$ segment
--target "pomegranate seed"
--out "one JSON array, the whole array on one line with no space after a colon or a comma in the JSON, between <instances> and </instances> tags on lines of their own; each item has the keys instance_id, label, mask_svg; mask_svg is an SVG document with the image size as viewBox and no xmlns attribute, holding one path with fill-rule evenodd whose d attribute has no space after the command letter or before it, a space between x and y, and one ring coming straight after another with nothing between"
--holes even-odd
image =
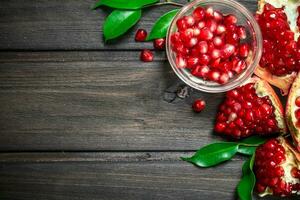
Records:
<instances>
[{"instance_id":1,"label":"pomegranate seed","mask_svg":"<svg viewBox=\"0 0 300 200\"><path fill-rule=\"evenodd\" d=\"M206 27L213 33L216 31L218 23L217 25L217 22L213 19L208 19L206 22Z\"/></svg>"},{"instance_id":2,"label":"pomegranate seed","mask_svg":"<svg viewBox=\"0 0 300 200\"><path fill-rule=\"evenodd\" d=\"M201 22L198 22L197 26L200 30L201 29L205 27L205 21L200 21Z\"/></svg>"},{"instance_id":3,"label":"pomegranate seed","mask_svg":"<svg viewBox=\"0 0 300 200\"><path fill-rule=\"evenodd\" d=\"M203 19L205 16L205 10L201 7L197 7L193 12L193 16L195 19L195 20L199 21Z\"/></svg>"},{"instance_id":4,"label":"pomegranate seed","mask_svg":"<svg viewBox=\"0 0 300 200\"><path fill-rule=\"evenodd\" d=\"M215 20L218 22L222 21L223 20L223 16L222 13L221 13L218 11L214 11L213 15Z\"/></svg>"},{"instance_id":5,"label":"pomegranate seed","mask_svg":"<svg viewBox=\"0 0 300 200\"><path fill-rule=\"evenodd\" d=\"M225 44L221 50L222 52L222 58L229 58L235 51L235 46L231 44Z\"/></svg>"},{"instance_id":6,"label":"pomegranate seed","mask_svg":"<svg viewBox=\"0 0 300 200\"><path fill-rule=\"evenodd\" d=\"M207 65L209 63L210 59L210 57L209 56L205 54L201 54L199 57L199 63L203 65Z\"/></svg>"},{"instance_id":7,"label":"pomegranate seed","mask_svg":"<svg viewBox=\"0 0 300 200\"><path fill-rule=\"evenodd\" d=\"M187 60L187 65L190 69L191 68L193 67L199 63L199 58L195 57L189 57Z\"/></svg>"},{"instance_id":8,"label":"pomegranate seed","mask_svg":"<svg viewBox=\"0 0 300 200\"><path fill-rule=\"evenodd\" d=\"M198 65L198 67L197 65L191 73L195 76L205 78L210 70L208 66L204 65L202 66Z\"/></svg>"},{"instance_id":9,"label":"pomegranate seed","mask_svg":"<svg viewBox=\"0 0 300 200\"><path fill-rule=\"evenodd\" d=\"M194 29L189 28L180 33L180 35L181 39L185 42L189 41L193 36L194 31L192 30Z\"/></svg>"},{"instance_id":10,"label":"pomegranate seed","mask_svg":"<svg viewBox=\"0 0 300 200\"><path fill-rule=\"evenodd\" d=\"M300 96L296 98L295 102L296 106L300 107Z\"/></svg>"},{"instance_id":11,"label":"pomegranate seed","mask_svg":"<svg viewBox=\"0 0 300 200\"><path fill-rule=\"evenodd\" d=\"M200 41L198 44L198 49L201 54L203 54L207 53L208 49L208 45L206 41Z\"/></svg>"},{"instance_id":12,"label":"pomegranate seed","mask_svg":"<svg viewBox=\"0 0 300 200\"><path fill-rule=\"evenodd\" d=\"M238 37L237 33L233 32L229 32L228 34L227 32L226 38L226 42L230 44L236 45L239 41L239 35Z\"/></svg>"},{"instance_id":13,"label":"pomegranate seed","mask_svg":"<svg viewBox=\"0 0 300 200\"><path fill-rule=\"evenodd\" d=\"M229 75L225 73L223 73L220 77L219 82L220 84L224 84L228 82L229 80Z\"/></svg>"},{"instance_id":14,"label":"pomegranate seed","mask_svg":"<svg viewBox=\"0 0 300 200\"><path fill-rule=\"evenodd\" d=\"M206 105L205 101L201 100L202 99L198 99L196 100L195 100L192 106L193 110L196 112L200 112L204 109Z\"/></svg>"},{"instance_id":15,"label":"pomegranate seed","mask_svg":"<svg viewBox=\"0 0 300 200\"><path fill-rule=\"evenodd\" d=\"M226 124L224 123L217 123L215 127L215 131L219 133L223 132L225 130L226 126Z\"/></svg>"},{"instance_id":16,"label":"pomegranate seed","mask_svg":"<svg viewBox=\"0 0 300 200\"><path fill-rule=\"evenodd\" d=\"M197 27L193 29L193 35L194 37L198 37L199 36L201 31L200 32L200 28L197 28Z\"/></svg>"},{"instance_id":17,"label":"pomegranate seed","mask_svg":"<svg viewBox=\"0 0 300 200\"><path fill-rule=\"evenodd\" d=\"M195 19L191 16L185 16L184 18L185 22L188 27L192 27L195 23Z\"/></svg>"},{"instance_id":18,"label":"pomegranate seed","mask_svg":"<svg viewBox=\"0 0 300 200\"><path fill-rule=\"evenodd\" d=\"M182 18L178 19L176 23L178 30L181 30L179 31L187 29L188 25L187 27L186 21Z\"/></svg>"},{"instance_id":19,"label":"pomegranate seed","mask_svg":"<svg viewBox=\"0 0 300 200\"><path fill-rule=\"evenodd\" d=\"M176 57L176 64L177 68L185 68L187 65L186 61L182 56L178 55Z\"/></svg>"},{"instance_id":20,"label":"pomegranate seed","mask_svg":"<svg viewBox=\"0 0 300 200\"><path fill-rule=\"evenodd\" d=\"M237 22L237 17L235 15L231 14L230 14L224 17L224 23L227 25L232 24L236 24Z\"/></svg>"},{"instance_id":21,"label":"pomegranate seed","mask_svg":"<svg viewBox=\"0 0 300 200\"><path fill-rule=\"evenodd\" d=\"M211 53L211 58L216 59L220 57L221 55L221 51L217 49L214 49Z\"/></svg>"},{"instance_id":22,"label":"pomegranate seed","mask_svg":"<svg viewBox=\"0 0 300 200\"><path fill-rule=\"evenodd\" d=\"M191 38L187 41L186 45L188 48L192 48L193 47L198 43L198 39L194 37L192 38Z\"/></svg>"},{"instance_id":23,"label":"pomegranate seed","mask_svg":"<svg viewBox=\"0 0 300 200\"><path fill-rule=\"evenodd\" d=\"M223 46L224 44L224 42L221 37L217 36L213 38L213 44L217 47Z\"/></svg>"},{"instance_id":24,"label":"pomegranate seed","mask_svg":"<svg viewBox=\"0 0 300 200\"><path fill-rule=\"evenodd\" d=\"M247 44L241 44L239 48L239 53L240 57L245 58L247 58L249 53L249 45Z\"/></svg>"},{"instance_id":25,"label":"pomegranate seed","mask_svg":"<svg viewBox=\"0 0 300 200\"><path fill-rule=\"evenodd\" d=\"M154 57L153 54L150 50L144 49L146 50L142 50L140 56L141 61L146 62L152 62Z\"/></svg>"},{"instance_id":26,"label":"pomegranate seed","mask_svg":"<svg viewBox=\"0 0 300 200\"><path fill-rule=\"evenodd\" d=\"M153 44L154 48L158 50L162 50L165 49L165 39L163 38L158 38L160 39L155 39L153 42Z\"/></svg>"},{"instance_id":27,"label":"pomegranate seed","mask_svg":"<svg viewBox=\"0 0 300 200\"><path fill-rule=\"evenodd\" d=\"M226 31L226 27L224 25L220 24L217 26L216 33L217 34L219 35L225 32Z\"/></svg>"},{"instance_id":28,"label":"pomegranate seed","mask_svg":"<svg viewBox=\"0 0 300 200\"><path fill-rule=\"evenodd\" d=\"M135 35L135 41L141 42L145 41L145 40L147 36L147 31L143 29L138 29Z\"/></svg>"},{"instance_id":29,"label":"pomegranate seed","mask_svg":"<svg viewBox=\"0 0 300 200\"><path fill-rule=\"evenodd\" d=\"M201 31L199 37L200 39L205 40L211 40L213 37L213 33L206 27L204 27Z\"/></svg>"},{"instance_id":30,"label":"pomegranate seed","mask_svg":"<svg viewBox=\"0 0 300 200\"><path fill-rule=\"evenodd\" d=\"M246 37L246 30L244 26L238 26L236 30L237 33L239 38L242 39L246 39L247 35Z\"/></svg>"},{"instance_id":31,"label":"pomegranate seed","mask_svg":"<svg viewBox=\"0 0 300 200\"><path fill-rule=\"evenodd\" d=\"M205 11L205 16L206 18L210 18L214 17L214 9L210 6L208 6Z\"/></svg>"},{"instance_id":32,"label":"pomegranate seed","mask_svg":"<svg viewBox=\"0 0 300 200\"><path fill-rule=\"evenodd\" d=\"M209 80L216 82L218 82L220 77L220 72L219 72L215 70L211 70L208 74L209 75L207 75Z\"/></svg>"},{"instance_id":33,"label":"pomegranate seed","mask_svg":"<svg viewBox=\"0 0 300 200\"><path fill-rule=\"evenodd\" d=\"M171 43L173 44L181 42L180 33L179 32L175 32L175 33L171 35Z\"/></svg>"},{"instance_id":34,"label":"pomegranate seed","mask_svg":"<svg viewBox=\"0 0 300 200\"><path fill-rule=\"evenodd\" d=\"M295 116L299 121L300 117L300 109L297 109L295 112Z\"/></svg>"}]
</instances>

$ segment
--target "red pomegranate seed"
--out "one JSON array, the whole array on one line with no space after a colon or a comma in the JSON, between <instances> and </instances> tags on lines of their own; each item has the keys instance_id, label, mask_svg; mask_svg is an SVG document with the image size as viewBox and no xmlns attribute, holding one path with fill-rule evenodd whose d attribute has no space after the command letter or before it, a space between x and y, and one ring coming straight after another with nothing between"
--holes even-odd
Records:
<instances>
[{"instance_id":1,"label":"red pomegranate seed","mask_svg":"<svg viewBox=\"0 0 300 200\"><path fill-rule=\"evenodd\" d=\"M220 84L224 84L228 82L230 77L229 76L227 73L222 73L224 74L221 74L219 81Z\"/></svg>"},{"instance_id":2,"label":"red pomegranate seed","mask_svg":"<svg viewBox=\"0 0 300 200\"><path fill-rule=\"evenodd\" d=\"M223 16L222 13L221 13L218 11L214 11L213 15L215 20L218 22L222 21L223 20Z\"/></svg>"},{"instance_id":3,"label":"red pomegranate seed","mask_svg":"<svg viewBox=\"0 0 300 200\"><path fill-rule=\"evenodd\" d=\"M246 28L243 26L238 26L236 30L237 33L240 39L246 39L247 35L246 37Z\"/></svg>"},{"instance_id":4,"label":"red pomegranate seed","mask_svg":"<svg viewBox=\"0 0 300 200\"><path fill-rule=\"evenodd\" d=\"M207 75L209 80L216 82L218 82L220 77L220 72L219 72L215 70L211 70L208 74L209 75Z\"/></svg>"},{"instance_id":5,"label":"red pomegranate seed","mask_svg":"<svg viewBox=\"0 0 300 200\"><path fill-rule=\"evenodd\" d=\"M145 40L147 36L147 31L143 29L138 29L135 35L135 41L141 42L145 41Z\"/></svg>"},{"instance_id":6,"label":"red pomegranate seed","mask_svg":"<svg viewBox=\"0 0 300 200\"><path fill-rule=\"evenodd\" d=\"M210 59L210 57L206 54L201 54L199 57L199 63L203 65L207 65L209 63Z\"/></svg>"},{"instance_id":7,"label":"red pomegranate seed","mask_svg":"<svg viewBox=\"0 0 300 200\"><path fill-rule=\"evenodd\" d=\"M210 70L208 66L204 65L201 66L199 65L195 67L194 70L193 69L191 73L195 76L205 78L209 72Z\"/></svg>"},{"instance_id":8,"label":"red pomegranate seed","mask_svg":"<svg viewBox=\"0 0 300 200\"><path fill-rule=\"evenodd\" d=\"M208 45L206 41L200 41L198 44L198 49L201 54L203 54L207 53L208 49Z\"/></svg>"},{"instance_id":9,"label":"red pomegranate seed","mask_svg":"<svg viewBox=\"0 0 300 200\"><path fill-rule=\"evenodd\" d=\"M211 40L213 37L213 33L206 27L205 27L202 29L201 30L199 37L200 39L205 40Z\"/></svg>"},{"instance_id":10,"label":"red pomegranate seed","mask_svg":"<svg viewBox=\"0 0 300 200\"><path fill-rule=\"evenodd\" d=\"M192 106L193 110L196 112L200 112L204 109L206 105L205 101L201 100L202 99L198 99L196 100L195 100Z\"/></svg>"},{"instance_id":11,"label":"red pomegranate seed","mask_svg":"<svg viewBox=\"0 0 300 200\"><path fill-rule=\"evenodd\" d=\"M219 35L225 32L226 31L226 27L224 25L220 24L217 26L216 33L217 34Z\"/></svg>"},{"instance_id":12,"label":"red pomegranate seed","mask_svg":"<svg viewBox=\"0 0 300 200\"><path fill-rule=\"evenodd\" d=\"M213 7L209 6L205 9L205 16L206 18L210 18L214 17L214 11Z\"/></svg>"},{"instance_id":13,"label":"red pomegranate seed","mask_svg":"<svg viewBox=\"0 0 300 200\"><path fill-rule=\"evenodd\" d=\"M194 31L193 30L192 28L187 28L189 29L186 29L180 33L180 37L182 41L183 40L185 42L189 41L193 36Z\"/></svg>"},{"instance_id":14,"label":"red pomegranate seed","mask_svg":"<svg viewBox=\"0 0 300 200\"><path fill-rule=\"evenodd\" d=\"M188 27L185 20L183 18L179 18L181 19L178 19L176 23L178 30L184 30Z\"/></svg>"},{"instance_id":15,"label":"red pomegranate seed","mask_svg":"<svg viewBox=\"0 0 300 200\"><path fill-rule=\"evenodd\" d=\"M240 57L245 58L247 58L249 53L249 48L250 48L248 44L241 44L239 48L239 53Z\"/></svg>"},{"instance_id":16,"label":"red pomegranate seed","mask_svg":"<svg viewBox=\"0 0 300 200\"><path fill-rule=\"evenodd\" d=\"M226 124L224 123L217 123L214 129L216 132L220 133L224 131L226 127Z\"/></svg>"},{"instance_id":17,"label":"red pomegranate seed","mask_svg":"<svg viewBox=\"0 0 300 200\"><path fill-rule=\"evenodd\" d=\"M297 109L295 112L295 116L299 121L300 117L300 109Z\"/></svg>"},{"instance_id":18,"label":"red pomegranate seed","mask_svg":"<svg viewBox=\"0 0 300 200\"><path fill-rule=\"evenodd\" d=\"M221 54L221 51L217 49L214 49L211 53L211 58L214 59L220 58Z\"/></svg>"},{"instance_id":19,"label":"red pomegranate seed","mask_svg":"<svg viewBox=\"0 0 300 200\"><path fill-rule=\"evenodd\" d=\"M200 28L195 27L194 29L193 27L193 35L194 37L198 37L199 36L201 31L200 32Z\"/></svg>"},{"instance_id":20,"label":"red pomegranate seed","mask_svg":"<svg viewBox=\"0 0 300 200\"><path fill-rule=\"evenodd\" d=\"M193 17L196 18L194 19L198 21L202 20L205 16L205 12L204 8L201 7L197 7L193 12Z\"/></svg>"},{"instance_id":21,"label":"red pomegranate seed","mask_svg":"<svg viewBox=\"0 0 300 200\"><path fill-rule=\"evenodd\" d=\"M234 32L230 32L226 34L226 41L227 43L235 45L238 44L239 40L239 35L238 37L237 33Z\"/></svg>"},{"instance_id":22,"label":"red pomegranate seed","mask_svg":"<svg viewBox=\"0 0 300 200\"><path fill-rule=\"evenodd\" d=\"M295 102L296 106L300 107L300 96L296 98Z\"/></svg>"},{"instance_id":23,"label":"red pomegranate seed","mask_svg":"<svg viewBox=\"0 0 300 200\"><path fill-rule=\"evenodd\" d=\"M223 46L224 44L224 42L222 38L218 36L217 36L213 38L213 44L217 47Z\"/></svg>"},{"instance_id":24,"label":"red pomegranate seed","mask_svg":"<svg viewBox=\"0 0 300 200\"><path fill-rule=\"evenodd\" d=\"M177 68L185 68L187 64L186 61L182 56L178 55L176 57L176 64Z\"/></svg>"},{"instance_id":25,"label":"red pomegranate seed","mask_svg":"<svg viewBox=\"0 0 300 200\"><path fill-rule=\"evenodd\" d=\"M141 61L146 62L152 62L154 57L153 54L150 50L144 49L146 50L142 50L140 56Z\"/></svg>"},{"instance_id":26,"label":"red pomegranate seed","mask_svg":"<svg viewBox=\"0 0 300 200\"><path fill-rule=\"evenodd\" d=\"M228 58L232 55L234 54L235 50L235 46L231 44L225 44L221 50L222 52L222 58Z\"/></svg>"},{"instance_id":27,"label":"red pomegranate seed","mask_svg":"<svg viewBox=\"0 0 300 200\"><path fill-rule=\"evenodd\" d=\"M186 46L189 48L191 48L195 46L198 42L198 39L196 37L192 37L194 38L190 38L186 43Z\"/></svg>"},{"instance_id":28,"label":"red pomegranate seed","mask_svg":"<svg viewBox=\"0 0 300 200\"><path fill-rule=\"evenodd\" d=\"M224 23L227 25L232 24L236 24L237 22L237 17L235 15L231 14L230 14L224 17Z\"/></svg>"},{"instance_id":29,"label":"red pomegranate seed","mask_svg":"<svg viewBox=\"0 0 300 200\"><path fill-rule=\"evenodd\" d=\"M217 58L212 60L211 59L210 66L214 68L219 68L220 66L219 67L221 60L221 58Z\"/></svg>"},{"instance_id":30,"label":"red pomegranate seed","mask_svg":"<svg viewBox=\"0 0 300 200\"><path fill-rule=\"evenodd\" d=\"M187 60L187 65L190 69L191 68L193 67L199 63L199 58L195 57L189 57Z\"/></svg>"},{"instance_id":31,"label":"red pomegranate seed","mask_svg":"<svg viewBox=\"0 0 300 200\"><path fill-rule=\"evenodd\" d=\"M216 30L218 25L216 21L213 19L208 19L206 22L206 26L213 34Z\"/></svg>"},{"instance_id":32,"label":"red pomegranate seed","mask_svg":"<svg viewBox=\"0 0 300 200\"><path fill-rule=\"evenodd\" d=\"M181 42L180 33L178 32L176 32L172 34L171 37L171 43L174 44Z\"/></svg>"},{"instance_id":33,"label":"red pomegranate seed","mask_svg":"<svg viewBox=\"0 0 300 200\"><path fill-rule=\"evenodd\" d=\"M165 39L163 38L158 38L160 39L155 39L153 42L153 44L154 48L158 50L162 50L165 49Z\"/></svg>"},{"instance_id":34,"label":"red pomegranate seed","mask_svg":"<svg viewBox=\"0 0 300 200\"><path fill-rule=\"evenodd\" d=\"M186 23L188 27L192 27L195 23L195 21L194 17L190 16L186 16L184 17L185 23Z\"/></svg>"},{"instance_id":35,"label":"red pomegranate seed","mask_svg":"<svg viewBox=\"0 0 300 200\"><path fill-rule=\"evenodd\" d=\"M201 22L198 22L197 26L200 30L201 29L205 27L205 21L200 21Z\"/></svg>"}]
</instances>

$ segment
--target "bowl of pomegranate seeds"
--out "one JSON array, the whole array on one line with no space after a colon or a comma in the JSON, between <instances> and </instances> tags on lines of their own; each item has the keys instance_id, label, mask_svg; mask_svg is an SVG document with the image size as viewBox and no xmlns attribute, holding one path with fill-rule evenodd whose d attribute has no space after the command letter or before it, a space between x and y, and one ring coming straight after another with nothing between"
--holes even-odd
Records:
<instances>
[{"instance_id":1,"label":"bowl of pomegranate seeds","mask_svg":"<svg viewBox=\"0 0 300 200\"><path fill-rule=\"evenodd\" d=\"M174 18L169 28L167 35L167 53L168 59L173 69L180 79L193 88L206 92L215 93L228 91L241 85L250 78L259 62L262 52L262 36L259 26L251 12L238 2L231 0L195 0L182 8Z\"/></svg>"}]
</instances>

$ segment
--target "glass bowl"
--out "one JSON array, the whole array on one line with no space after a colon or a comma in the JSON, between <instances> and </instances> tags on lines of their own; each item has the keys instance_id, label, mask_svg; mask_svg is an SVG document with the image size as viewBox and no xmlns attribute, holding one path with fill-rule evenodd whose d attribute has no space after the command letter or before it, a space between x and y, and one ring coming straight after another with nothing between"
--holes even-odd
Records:
<instances>
[{"instance_id":1,"label":"glass bowl","mask_svg":"<svg viewBox=\"0 0 300 200\"><path fill-rule=\"evenodd\" d=\"M227 91L235 88L243 84L247 79L251 77L256 67L259 63L261 57L262 51L262 37L260 29L254 17L251 12L238 2L231 0L195 0L188 4L183 7L177 14L172 21L167 33L166 46L167 56L172 68L178 77L184 82L188 85L198 90L210 93L218 93ZM195 76L191 74L189 70L185 68L178 68L175 61L176 59L176 53L172 50L171 45L171 35L177 31L176 21L183 16L187 16L192 14L193 10L199 6L204 7L211 6L214 10L218 10L225 15L229 14L233 14L237 17L238 21L237 25L242 25L246 28L247 37L245 40L250 46L250 52L251 52L245 61L246 61L248 67L244 71L237 75L234 75L228 82L224 84L220 84L212 81L204 80Z\"/></svg>"}]
</instances>

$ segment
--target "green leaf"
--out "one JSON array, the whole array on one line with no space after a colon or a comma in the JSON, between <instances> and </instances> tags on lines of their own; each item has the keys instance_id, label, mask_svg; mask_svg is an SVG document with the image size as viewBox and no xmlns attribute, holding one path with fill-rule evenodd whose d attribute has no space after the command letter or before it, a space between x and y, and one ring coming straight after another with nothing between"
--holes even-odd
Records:
<instances>
[{"instance_id":1,"label":"green leaf","mask_svg":"<svg viewBox=\"0 0 300 200\"><path fill-rule=\"evenodd\" d=\"M103 29L105 41L116 38L122 35L126 32L134 25L138 22L141 17L141 10L114 10L106 19L103 26Z\"/></svg>"},{"instance_id":2,"label":"green leaf","mask_svg":"<svg viewBox=\"0 0 300 200\"><path fill-rule=\"evenodd\" d=\"M188 158L181 158L185 161L191 162L192 163L200 167L210 167L231 159L237 152L238 148L238 144L237 143L229 142L224 142L222 143L216 143L210 144L202 148L195 153L192 157Z\"/></svg>"},{"instance_id":3,"label":"green leaf","mask_svg":"<svg viewBox=\"0 0 300 200\"><path fill-rule=\"evenodd\" d=\"M239 145L238 152L238 153L246 155L253 155L255 152L257 147L253 146L245 146Z\"/></svg>"},{"instance_id":4,"label":"green leaf","mask_svg":"<svg viewBox=\"0 0 300 200\"><path fill-rule=\"evenodd\" d=\"M237 192L240 200L250 200L252 199L252 195L256 180L255 176L253 172L253 166L255 154L250 159L245 162L243 166L243 174L242 178L237 187Z\"/></svg>"},{"instance_id":5,"label":"green leaf","mask_svg":"<svg viewBox=\"0 0 300 200\"><path fill-rule=\"evenodd\" d=\"M163 38L166 37L167 31L174 17L177 13L179 10L180 9L175 9L165 14L158 19L153 26L151 31L146 40L148 41L151 40L159 38Z\"/></svg>"},{"instance_id":6,"label":"green leaf","mask_svg":"<svg viewBox=\"0 0 300 200\"><path fill-rule=\"evenodd\" d=\"M247 145L252 145L259 146L261 144L266 143L264 142L268 139L258 136L254 136L247 138L239 142L239 144L244 145L244 144Z\"/></svg>"},{"instance_id":7,"label":"green leaf","mask_svg":"<svg viewBox=\"0 0 300 200\"><path fill-rule=\"evenodd\" d=\"M159 0L100 0L94 5L93 9L95 9L101 6L105 6L117 9L139 9L143 7L144 6L152 4L159 2Z\"/></svg>"}]
</instances>

